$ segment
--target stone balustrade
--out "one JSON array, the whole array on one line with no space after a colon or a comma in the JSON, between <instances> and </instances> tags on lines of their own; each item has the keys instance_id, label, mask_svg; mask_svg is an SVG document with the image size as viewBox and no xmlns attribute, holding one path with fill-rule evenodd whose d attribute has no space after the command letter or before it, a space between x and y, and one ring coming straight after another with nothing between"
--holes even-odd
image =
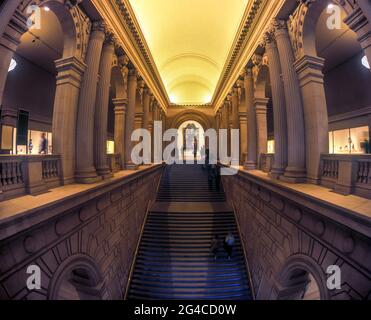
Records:
<instances>
[{"instance_id":1,"label":"stone balustrade","mask_svg":"<svg viewBox=\"0 0 371 320\"><path fill-rule=\"evenodd\" d=\"M323 154L321 157L320 173L321 179L321 184L329 188L333 188L335 192L345 195L353 194L368 198L371 198L371 155L350 155L328 154Z\"/></svg>"},{"instance_id":2,"label":"stone balustrade","mask_svg":"<svg viewBox=\"0 0 371 320\"><path fill-rule=\"evenodd\" d=\"M370 299L371 277L370 265L371 223L369 216L360 214L349 209L341 208L336 204L317 199L310 195L279 183L274 183L258 174L247 171L241 171L235 175L222 177L228 200L233 206L240 226L241 236L244 243L253 285L257 299L301 299L307 287L310 275L315 279L322 299ZM365 180L365 173L369 168L369 162L364 157L354 157L359 160L351 161L352 157L339 157L339 179L342 175L341 171L354 163L355 176ZM341 272L339 288L329 288L326 283L330 276L329 270L334 266L338 266ZM333 175L333 164L328 164ZM349 158L349 161L341 160ZM360 176L358 169L362 171Z\"/></svg>"},{"instance_id":3,"label":"stone balustrade","mask_svg":"<svg viewBox=\"0 0 371 320\"><path fill-rule=\"evenodd\" d=\"M27 194L34 194L47 191L48 189L61 185L60 156L56 155L0 155L0 200L7 199Z\"/></svg>"},{"instance_id":4,"label":"stone balustrade","mask_svg":"<svg viewBox=\"0 0 371 320\"><path fill-rule=\"evenodd\" d=\"M47 195L48 201L39 207L12 211L0 217L0 300L10 300L55 299L62 298L65 289L63 280L77 277L76 289L80 297L87 299L122 299L125 294L127 282L144 221L150 204L154 200L162 172L162 165L140 167L138 171L125 171L111 179L89 186L68 185L62 190ZM27 268L33 264L41 269L41 289L30 291L27 287ZM83 271L84 279L79 278L76 271ZM44 194L41 198L45 200Z\"/></svg>"}]
</instances>

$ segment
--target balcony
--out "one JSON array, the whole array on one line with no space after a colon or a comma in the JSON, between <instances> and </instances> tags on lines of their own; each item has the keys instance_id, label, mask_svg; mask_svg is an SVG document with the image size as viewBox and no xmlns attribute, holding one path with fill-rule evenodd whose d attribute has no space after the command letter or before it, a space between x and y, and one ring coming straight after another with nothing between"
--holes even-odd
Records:
<instances>
[{"instance_id":1,"label":"balcony","mask_svg":"<svg viewBox=\"0 0 371 320\"><path fill-rule=\"evenodd\" d=\"M56 155L0 155L0 201L24 195L33 195L45 192L50 189L61 185L61 177L60 156Z\"/></svg>"}]
</instances>

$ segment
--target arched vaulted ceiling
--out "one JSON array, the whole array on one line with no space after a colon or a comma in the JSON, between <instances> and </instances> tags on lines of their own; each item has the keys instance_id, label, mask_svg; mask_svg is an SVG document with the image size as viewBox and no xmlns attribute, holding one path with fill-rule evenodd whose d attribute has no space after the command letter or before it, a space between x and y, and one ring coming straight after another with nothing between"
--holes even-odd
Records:
<instances>
[{"instance_id":1,"label":"arched vaulted ceiling","mask_svg":"<svg viewBox=\"0 0 371 320\"><path fill-rule=\"evenodd\" d=\"M245 10L249 0L129 0L131 4L158 69L171 102L177 104L201 104L210 103L227 59Z\"/></svg>"}]
</instances>

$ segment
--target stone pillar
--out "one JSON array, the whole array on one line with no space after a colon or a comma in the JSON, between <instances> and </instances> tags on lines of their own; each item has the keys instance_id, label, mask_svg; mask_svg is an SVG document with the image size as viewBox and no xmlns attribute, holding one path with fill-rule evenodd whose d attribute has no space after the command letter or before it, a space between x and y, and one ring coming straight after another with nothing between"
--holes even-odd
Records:
<instances>
[{"instance_id":1,"label":"stone pillar","mask_svg":"<svg viewBox=\"0 0 371 320\"><path fill-rule=\"evenodd\" d=\"M233 88L232 93L231 101L232 109L232 124L231 124L233 129L239 129L239 97L238 88L236 84Z\"/></svg>"},{"instance_id":2,"label":"stone pillar","mask_svg":"<svg viewBox=\"0 0 371 320\"><path fill-rule=\"evenodd\" d=\"M257 159L260 167L261 154L267 154L268 141L267 118L267 105L270 99L266 98L254 98L254 105L256 116L257 139Z\"/></svg>"},{"instance_id":3,"label":"stone pillar","mask_svg":"<svg viewBox=\"0 0 371 320\"><path fill-rule=\"evenodd\" d=\"M138 129L142 129L143 127L143 103L144 85L144 81L141 79L139 79L137 83L136 103L135 112L135 122L134 126L135 130Z\"/></svg>"},{"instance_id":4,"label":"stone pillar","mask_svg":"<svg viewBox=\"0 0 371 320\"><path fill-rule=\"evenodd\" d=\"M244 85L244 80L243 80L245 75L243 74L241 79L237 82L239 82L238 86L239 88L239 102L240 100L239 107L239 117L240 139L240 162L243 166L246 160L247 152L247 146L248 144L247 140L248 134L247 129L248 131L247 122L247 107L246 94L243 92L245 91L243 87Z\"/></svg>"},{"instance_id":5,"label":"stone pillar","mask_svg":"<svg viewBox=\"0 0 371 320\"><path fill-rule=\"evenodd\" d=\"M131 154L134 144L131 140L131 137L134 130L135 120L136 97L137 89L137 70L133 67L129 69L128 84L128 103L125 126L125 168L129 170L135 170L139 167L133 163L131 158Z\"/></svg>"},{"instance_id":6,"label":"stone pillar","mask_svg":"<svg viewBox=\"0 0 371 320\"><path fill-rule=\"evenodd\" d=\"M285 175L280 178L290 182L303 182L306 176L305 155L305 133L303 109L298 78L296 72L294 65L294 55L289 36L286 22L281 20L275 20L275 35L280 58L281 65L284 84L286 105L288 137L288 166L285 171Z\"/></svg>"},{"instance_id":7,"label":"stone pillar","mask_svg":"<svg viewBox=\"0 0 371 320\"><path fill-rule=\"evenodd\" d=\"M27 32L26 18L18 10L14 12L15 7L13 11L9 11L14 7L9 3L13 2L13 1L7 1L4 6L1 7L1 9L7 10L8 17L4 18L8 23L4 26L1 34L4 34L0 39L0 106L2 105L3 99L4 90L8 74L8 70L12 59L14 55L20 42L21 37L23 33ZM3 22L4 21L0 20L0 29L2 26ZM3 13L1 10L0 15L3 18ZM10 22L9 20L9 16L11 16ZM14 0L15 4L18 1Z\"/></svg>"},{"instance_id":8,"label":"stone pillar","mask_svg":"<svg viewBox=\"0 0 371 320\"><path fill-rule=\"evenodd\" d=\"M273 108L274 128L275 152L274 161L270 175L271 177L276 179L283 175L287 166L287 138L286 107L284 85L281 76L282 71L280 61L277 45L275 41L273 32L269 32L265 34L266 50L269 62L269 69L271 84Z\"/></svg>"},{"instance_id":9,"label":"stone pillar","mask_svg":"<svg viewBox=\"0 0 371 320\"><path fill-rule=\"evenodd\" d=\"M306 155L307 181L314 183L318 183L320 176L320 162L321 154L328 153L329 149L328 126L328 116L326 99L324 85L324 76L322 72L324 64L324 59L317 57L304 56L295 62L295 66L299 79L303 99L306 143Z\"/></svg>"},{"instance_id":10,"label":"stone pillar","mask_svg":"<svg viewBox=\"0 0 371 320\"><path fill-rule=\"evenodd\" d=\"M254 83L253 76L251 68L246 68L246 74L244 80L246 100L247 111L248 117L248 144L247 159L244 168L248 170L255 170L257 166L257 137L256 116L254 104Z\"/></svg>"},{"instance_id":11,"label":"stone pillar","mask_svg":"<svg viewBox=\"0 0 371 320\"><path fill-rule=\"evenodd\" d=\"M149 130L150 104L150 93L149 88L146 87L144 90L143 107L143 129Z\"/></svg>"},{"instance_id":12,"label":"stone pillar","mask_svg":"<svg viewBox=\"0 0 371 320\"><path fill-rule=\"evenodd\" d=\"M61 155L61 165L64 184L73 183L76 165L76 126L80 88L82 79L86 66L82 61L74 57L56 60L57 77L56 78L56 88L53 112L52 130L53 138L53 154Z\"/></svg>"},{"instance_id":13,"label":"stone pillar","mask_svg":"<svg viewBox=\"0 0 371 320\"><path fill-rule=\"evenodd\" d=\"M125 150L124 140L125 134L125 119L127 104L127 99L115 99L114 101L113 99L115 118L114 140L115 144L115 152L116 154L120 154L121 160L121 165L122 167L125 162L124 152Z\"/></svg>"},{"instance_id":14,"label":"stone pillar","mask_svg":"<svg viewBox=\"0 0 371 320\"><path fill-rule=\"evenodd\" d=\"M105 36L105 31L104 24L100 22L95 22L93 25L92 32L90 37L86 59L87 68L83 78L79 101L77 124L76 161L76 173L75 177L77 182L84 183L93 183L99 180L94 165L94 154L93 150L94 134L94 120L96 96L97 92L98 74L102 49Z\"/></svg>"},{"instance_id":15,"label":"stone pillar","mask_svg":"<svg viewBox=\"0 0 371 320\"><path fill-rule=\"evenodd\" d=\"M94 147L95 165L97 174L105 179L113 176L108 166L107 151L107 133L108 119L109 97L110 85L112 69L112 65L114 56L114 40L111 34L107 34L106 42L103 47L101 58L99 71L100 77L97 90L95 114L94 139Z\"/></svg>"}]
</instances>

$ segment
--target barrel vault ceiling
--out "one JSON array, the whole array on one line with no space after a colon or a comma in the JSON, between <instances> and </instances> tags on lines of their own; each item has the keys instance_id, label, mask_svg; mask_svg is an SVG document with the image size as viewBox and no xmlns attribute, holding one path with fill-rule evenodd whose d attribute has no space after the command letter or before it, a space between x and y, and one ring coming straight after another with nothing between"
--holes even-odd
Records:
<instances>
[{"instance_id":1,"label":"barrel vault ceiling","mask_svg":"<svg viewBox=\"0 0 371 320\"><path fill-rule=\"evenodd\" d=\"M249 0L128 0L131 6L154 60L171 103L182 105L198 105L211 103L220 78L238 31Z\"/></svg>"}]
</instances>

